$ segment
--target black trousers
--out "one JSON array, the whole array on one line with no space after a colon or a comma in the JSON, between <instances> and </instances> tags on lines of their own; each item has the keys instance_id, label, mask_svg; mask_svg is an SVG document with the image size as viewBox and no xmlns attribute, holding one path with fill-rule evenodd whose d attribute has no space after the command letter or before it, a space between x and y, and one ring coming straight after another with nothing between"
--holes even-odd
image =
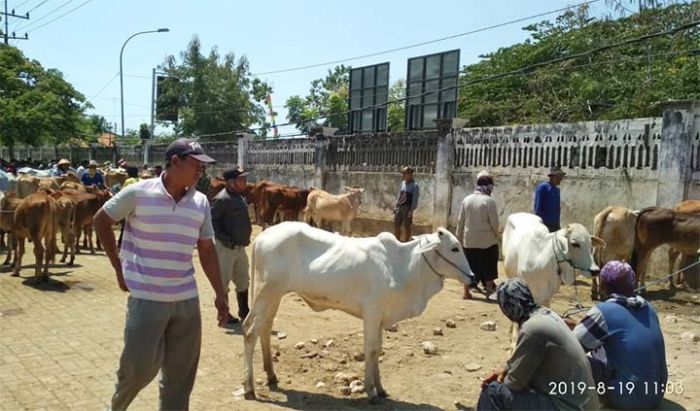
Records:
<instances>
[{"instance_id":1,"label":"black trousers","mask_svg":"<svg viewBox=\"0 0 700 411\"><path fill-rule=\"evenodd\" d=\"M498 267L499 249L497 244L495 244L490 247L484 249L480 248L463 248L465 256L476 279L477 283L481 282L483 286L486 286L486 282L495 280L498 276Z\"/></svg>"}]
</instances>

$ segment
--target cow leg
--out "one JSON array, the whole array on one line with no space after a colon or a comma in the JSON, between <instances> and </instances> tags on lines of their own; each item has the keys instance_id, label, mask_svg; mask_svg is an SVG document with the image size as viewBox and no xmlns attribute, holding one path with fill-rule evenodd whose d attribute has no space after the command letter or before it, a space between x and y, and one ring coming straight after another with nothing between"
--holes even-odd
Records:
<instances>
[{"instance_id":1,"label":"cow leg","mask_svg":"<svg viewBox=\"0 0 700 411\"><path fill-rule=\"evenodd\" d=\"M372 313L380 312L378 309L366 308L364 320L364 339L365 361L365 375L364 382L366 392L369 398L370 403L375 404L381 403L384 400L380 396L377 384L374 376L379 375L378 362L378 357L381 350L381 319L373 317Z\"/></svg>"},{"instance_id":2,"label":"cow leg","mask_svg":"<svg viewBox=\"0 0 700 411\"><path fill-rule=\"evenodd\" d=\"M274 371L273 366L270 340L274 317L279 307L281 299L277 299L276 303L271 302L267 309L264 317L265 321L261 322L260 327L260 337L264 369L267 375L269 386L274 386L279 382Z\"/></svg>"},{"instance_id":3,"label":"cow leg","mask_svg":"<svg viewBox=\"0 0 700 411\"><path fill-rule=\"evenodd\" d=\"M249 313L243 322L244 348L244 398L249 400L256 399L255 395L253 379L254 378L253 367L253 359L255 344L259 336L267 321L271 324L279 304L279 296L276 301L263 287L255 298L253 304ZM274 311L267 309L274 307ZM270 379L270 373L267 378Z\"/></svg>"},{"instance_id":4,"label":"cow leg","mask_svg":"<svg viewBox=\"0 0 700 411\"><path fill-rule=\"evenodd\" d=\"M88 242L89 248L91 254L95 254L95 250L93 241L92 232L92 224L88 225L87 224L84 228L85 236Z\"/></svg>"},{"instance_id":5,"label":"cow leg","mask_svg":"<svg viewBox=\"0 0 700 411\"><path fill-rule=\"evenodd\" d=\"M592 278L591 291L591 299L594 300L598 300L600 296L598 284L596 275Z\"/></svg>"},{"instance_id":6,"label":"cow leg","mask_svg":"<svg viewBox=\"0 0 700 411\"><path fill-rule=\"evenodd\" d=\"M56 240L55 236L49 238L45 240L46 247L44 250L44 264L42 272L42 277L44 281L48 281L49 275L49 267L51 263L55 260L55 256L57 248Z\"/></svg>"},{"instance_id":7,"label":"cow leg","mask_svg":"<svg viewBox=\"0 0 700 411\"><path fill-rule=\"evenodd\" d=\"M645 286L646 271L650 255L653 250L645 248L640 248L638 251L638 263L636 269L636 274L635 289ZM645 290L641 290L640 294L645 292Z\"/></svg>"},{"instance_id":8,"label":"cow leg","mask_svg":"<svg viewBox=\"0 0 700 411\"><path fill-rule=\"evenodd\" d=\"M44 254L46 250L45 250L40 237L36 236L32 238L34 245L35 267L35 280L38 284L42 279L42 262L44 258Z\"/></svg>"},{"instance_id":9,"label":"cow leg","mask_svg":"<svg viewBox=\"0 0 700 411\"><path fill-rule=\"evenodd\" d=\"M6 258L2 265L10 265L11 263L13 251L15 247L15 241L16 243L14 236L11 231L8 233L7 244L7 253Z\"/></svg>"},{"instance_id":10,"label":"cow leg","mask_svg":"<svg viewBox=\"0 0 700 411\"><path fill-rule=\"evenodd\" d=\"M74 261L76 252L76 242L74 232L71 230L67 230L66 234L67 238L65 241L66 247L70 249L70 258L68 261L67 265L71 266L74 265Z\"/></svg>"},{"instance_id":11,"label":"cow leg","mask_svg":"<svg viewBox=\"0 0 700 411\"><path fill-rule=\"evenodd\" d=\"M669 266L668 270L669 274L674 272L676 262L681 253L671 247L668 252ZM673 280L673 275L669 279L669 285L671 289L675 289L676 285ZM681 280L682 273L677 274L677 281L680 286Z\"/></svg>"},{"instance_id":12,"label":"cow leg","mask_svg":"<svg viewBox=\"0 0 700 411\"><path fill-rule=\"evenodd\" d=\"M24 252L24 238L15 238L15 263L13 275L11 276L18 277L20 272L21 267L21 263Z\"/></svg>"},{"instance_id":13,"label":"cow leg","mask_svg":"<svg viewBox=\"0 0 700 411\"><path fill-rule=\"evenodd\" d=\"M66 232L64 231L63 230L61 234L63 246L63 251L61 259L60 258L59 262L64 264L67 258L69 243L68 245L67 239L68 237Z\"/></svg>"},{"instance_id":14,"label":"cow leg","mask_svg":"<svg viewBox=\"0 0 700 411\"><path fill-rule=\"evenodd\" d=\"M76 225L73 230L74 232L75 252L77 254L81 254L80 241L82 231L82 227Z\"/></svg>"}]
</instances>

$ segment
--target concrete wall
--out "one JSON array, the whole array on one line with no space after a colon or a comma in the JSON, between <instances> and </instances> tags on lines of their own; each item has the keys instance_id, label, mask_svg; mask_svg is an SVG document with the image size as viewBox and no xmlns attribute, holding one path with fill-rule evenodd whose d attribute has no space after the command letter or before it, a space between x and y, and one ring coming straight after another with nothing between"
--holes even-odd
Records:
<instances>
[{"instance_id":1,"label":"concrete wall","mask_svg":"<svg viewBox=\"0 0 700 411\"><path fill-rule=\"evenodd\" d=\"M610 205L617 205L637 209L656 204L657 180L646 173L631 169L631 177L625 177L617 170L596 170L594 176L584 170L569 170L560 187L561 192L562 224L577 222L584 225L589 231L593 231L593 219L598 212ZM501 231L509 214L519 212L532 212L536 185L547 180L546 173L541 170L525 170L515 171L502 168L488 168L495 178L496 186L492 195L496 201L500 217ZM452 198L450 208L449 227L456 226L460 204L465 196L472 193L477 172L460 172L452 175Z\"/></svg>"}]
</instances>

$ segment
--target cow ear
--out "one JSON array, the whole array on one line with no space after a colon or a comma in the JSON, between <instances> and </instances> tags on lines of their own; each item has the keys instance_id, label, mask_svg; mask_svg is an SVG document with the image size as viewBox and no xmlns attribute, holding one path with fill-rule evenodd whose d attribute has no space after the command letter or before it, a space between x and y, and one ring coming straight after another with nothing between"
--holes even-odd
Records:
<instances>
[{"instance_id":1,"label":"cow ear","mask_svg":"<svg viewBox=\"0 0 700 411\"><path fill-rule=\"evenodd\" d=\"M344 190L346 191L350 191L353 189L347 186L344 186Z\"/></svg>"},{"instance_id":2,"label":"cow ear","mask_svg":"<svg viewBox=\"0 0 700 411\"><path fill-rule=\"evenodd\" d=\"M602 248L606 247L606 242L602 239L598 237L594 236L591 236L591 240L593 248L594 247L602 247Z\"/></svg>"}]
</instances>

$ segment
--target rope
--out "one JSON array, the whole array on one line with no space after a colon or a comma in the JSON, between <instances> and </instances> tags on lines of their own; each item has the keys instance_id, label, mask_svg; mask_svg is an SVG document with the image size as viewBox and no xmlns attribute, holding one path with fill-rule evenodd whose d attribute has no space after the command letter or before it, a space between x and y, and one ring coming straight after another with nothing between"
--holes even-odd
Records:
<instances>
[{"instance_id":1,"label":"rope","mask_svg":"<svg viewBox=\"0 0 700 411\"><path fill-rule=\"evenodd\" d=\"M568 318L571 316L587 310L590 308L583 305L580 302L576 283L574 283L575 292L576 296L576 302L575 306L568 309L562 314L562 318ZM643 286L639 287L633 291L636 293L648 287L665 281L669 278L688 269L700 264L700 258L699 260L687 266L669 274L661 278Z\"/></svg>"},{"instance_id":2,"label":"rope","mask_svg":"<svg viewBox=\"0 0 700 411\"><path fill-rule=\"evenodd\" d=\"M641 286L634 290L636 292L635 293L648 287L659 283L665 281L669 278L694 266L700 264L700 258L699 260L685 267L680 269L677 271L667 275L661 278L643 286Z\"/></svg>"}]
</instances>

